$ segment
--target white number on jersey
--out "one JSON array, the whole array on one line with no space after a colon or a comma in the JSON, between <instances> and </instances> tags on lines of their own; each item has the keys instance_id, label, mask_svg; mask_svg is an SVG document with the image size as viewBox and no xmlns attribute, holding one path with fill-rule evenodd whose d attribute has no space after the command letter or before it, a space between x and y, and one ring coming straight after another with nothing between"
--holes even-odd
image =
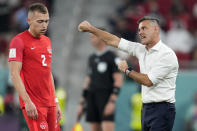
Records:
<instances>
[{"instance_id":1,"label":"white number on jersey","mask_svg":"<svg viewBox=\"0 0 197 131\"><path fill-rule=\"evenodd\" d=\"M46 62L46 58L45 55L41 55L42 61L42 66L47 66L47 63L44 62Z\"/></svg>"}]
</instances>

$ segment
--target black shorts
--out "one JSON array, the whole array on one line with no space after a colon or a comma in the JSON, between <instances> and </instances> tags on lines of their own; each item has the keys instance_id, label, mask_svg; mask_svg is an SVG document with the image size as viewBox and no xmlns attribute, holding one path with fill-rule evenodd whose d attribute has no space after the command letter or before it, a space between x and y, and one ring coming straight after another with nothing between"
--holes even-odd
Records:
<instances>
[{"instance_id":1,"label":"black shorts","mask_svg":"<svg viewBox=\"0 0 197 131\"><path fill-rule=\"evenodd\" d=\"M87 101L87 116L86 118L87 122L95 122L99 123L103 121L114 121L114 113L110 115L106 116L104 116L104 109L108 101L111 94L111 91L110 91L106 90L108 91L104 91L92 92L93 91L88 92Z\"/></svg>"}]
</instances>

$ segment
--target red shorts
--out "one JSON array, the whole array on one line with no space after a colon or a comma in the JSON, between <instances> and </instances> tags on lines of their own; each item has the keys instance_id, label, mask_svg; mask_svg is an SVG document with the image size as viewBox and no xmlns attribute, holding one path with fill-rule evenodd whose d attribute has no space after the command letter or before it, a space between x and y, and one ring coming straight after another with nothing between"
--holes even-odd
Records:
<instances>
[{"instance_id":1,"label":"red shorts","mask_svg":"<svg viewBox=\"0 0 197 131\"><path fill-rule=\"evenodd\" d=\"M57 121L56 114L56 107L41 107L37 108L38 113L38 117L37 120L33 120L27 116L26 110L24 109L22 109L23 114L27 123L29 130L30 131L60 131L60 129L59 125Z\"/></svg>"}]
</instances>

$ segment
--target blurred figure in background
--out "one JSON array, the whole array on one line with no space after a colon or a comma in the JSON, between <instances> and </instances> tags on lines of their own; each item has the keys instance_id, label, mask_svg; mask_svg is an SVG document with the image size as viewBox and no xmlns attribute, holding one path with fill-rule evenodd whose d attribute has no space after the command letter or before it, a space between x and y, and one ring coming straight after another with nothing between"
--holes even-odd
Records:
<instances>
[{"instance_id":1,"label":"blurred figure in background","mask_svg":"<svg viewBox=\"0 0 197 131\"><path fill-rule=\"evenodd\" d=\"M0 118L4 113L5 109L4 104L4 100L2 96L0 94Z\"/></svg>"},{"instance_id":2,"label":"blurred figure in background","mask_svg":"<svg viewBox=\"0 0 197 131\"><path fill-rule=\"evenodd\" d=\"M191 106L190 107L187 112L186 117L186 123L185 128L186 126L185 131L197 131L197 91L194 95L194 104Z\"/></svg>"},{"instance_id":3,"label":"blurred figure in background","mask_svg":"<svg viewBox=\"0 0 197 131\"><path fill-rule=\"evenodd\" d=\"M8 22L9 24L9 19L10 15L11 7L8 0L1 0L0 3L0 26L1 24L0 29L0 33L4 32L8 32L10 28Z\"/></svg>"},{"instance_id":4,"label":"blurred figure in background","mask_svg":"<svg viewBox=\"0 0 197 131\"><path fill-rule=\"evenodd\" d=\"M4 97L6 93L7 88L8 76L9 73L7 72L9 71L8 68L7 60L8 52L7 53L8 47L8 43L6 39L4 37L0 36L0 75L1 73L0 78L0 83L1 81L0 88L0 95L2 95Z\"/></svg>"},{"instance_id":5,"label":"blurred figure in background","mask_svg":"<svg viewBox=\"0 0 197 131\"><path fill-rule=\"evenodd\" d=\"M118 71L117 64L119 60L113 52L108 50L106 47L105 42L97 37L93 34L90 34L90 40L92 45L96 48L96 52L89 57L88 64L88 72L83 89L83 93L78 110L77 115L77 120L80 117L86 104L87 104L86 111L86 119L88 123L89 121L91 131L114 131L114 120L115 106L116 100L120 91L120 89L122 86L123 79L122 74ZM105 29L101 28L99 28L103 30Z\"/></svg>"},{"instance_id":6,"label":"blurred figure in background","mask_svg":"<svg viewBox=\"0 0 197 131\"><path fill-rule=\"evenodd\" d=\"M142 103L141 88L139 85L137 88L138 92L137 92L131 96L131 110L132 108L131 113L132 113L131 116L132 116L131 119L130 126L132 130L133 131L141 131L142 127L141 129L141 115Z\"/></svg>"},{"instance_id":7,"label":"blurred figure in background","mask_svg":"<svg viewBox=\"0 0 197 131\"><path fill-rule=\"evenodd\" d=\"M30 6L31 1L24 1L21 6L22 7L15 11L14 13L12 23L13 28L15 29L17 33L23 32L24 30L28 29L28 24L26 20L28 15L28 11L27 9L29 4Z\"/></svg>"},{"instance_id":8,"label":"blurred figure in background","mask_svg":"<svg viewBox=\"0 0 197 131\"><path fill-rule=\"evenodd\" d=\"M191 53L194 46L194 40L192 36L188 30L184 26L183 22L179 21L178 21L174 22L174 24L173 28L172 28L167 32L167 36L166 43L170 48L174 50L179 60L179 63L182 62L191 60Z\"/></svg>"},{"instance_id":9,"label":"blurred figure in background","mask_svg":"<svg viewBox=\"0 0 197 131\"><path fill-rule=\"evenodd\" d=\"M61 111L62 115L61 113L61 120L59 121L60 127L62 131L64 130L64 124L66 120L66 116L65 112L66 106L66 90L64 88L56 86L57 87L56 90L56 96L58 99Z\"/></svg>"}]
</instances>

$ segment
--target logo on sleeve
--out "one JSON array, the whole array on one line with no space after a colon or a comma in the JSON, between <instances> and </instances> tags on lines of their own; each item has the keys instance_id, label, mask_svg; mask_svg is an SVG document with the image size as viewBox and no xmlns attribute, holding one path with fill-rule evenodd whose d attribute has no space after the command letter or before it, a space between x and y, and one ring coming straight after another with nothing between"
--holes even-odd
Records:
<instances>
[{"instance_id":1,"label":"logo on sleeve","mask_svg":"<svg viewBox=\"0 0 197 131\"><path fill-rule=\"evenodd\" d=\"M47 48L48 53L51 54L52 54L52 49L49 45Z\"/></svg>"},{"instance_id":2,"label":"logo on sleeve","mask_svg":"<svg viewBox=\"0 0 197 131\"><path fill-rule=\"evenodd\" d=\"M115 59L115 64L118 66L121 61L121 58L117 57Z\"/></svg>"},{"instance_id":3,"label":"logo on sleeve","mask_svg":"<svg viewBox=\"0 0 197 131\"><path fill-rule=\"evenodd\" d=\"M11 48L9 54L9 58L16 58L16 48Z\"/></svg>"}]
</instances>

